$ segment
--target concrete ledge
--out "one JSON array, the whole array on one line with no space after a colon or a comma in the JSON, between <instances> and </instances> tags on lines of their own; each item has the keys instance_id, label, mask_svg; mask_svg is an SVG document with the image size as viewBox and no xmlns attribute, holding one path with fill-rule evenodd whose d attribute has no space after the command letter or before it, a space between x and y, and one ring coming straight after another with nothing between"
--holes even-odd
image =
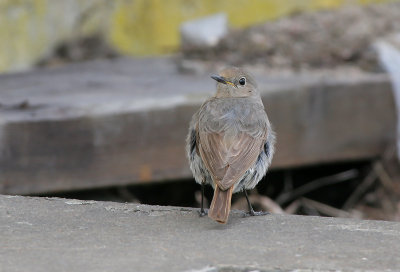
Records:
<instances>
[{"instance_id":1,"label":"concrete ledge","mask_svg":"<svg viewBox=\"0 0 400 272\"><path fill-rule=\"evenodd\" d=\"M163 207L65 199L0 196L0 257L1 271L143 271L283 271L300 269L318 271L324 270L357 271L369 270L384 271L400 271L400 223L377 221L362 221L346 219L281 215L273 215L262 217L243 218L241 211L234 211L227 225L221 225L206 218L199 218L197 210L189 208Z\"/></svg>"}]
</instances>

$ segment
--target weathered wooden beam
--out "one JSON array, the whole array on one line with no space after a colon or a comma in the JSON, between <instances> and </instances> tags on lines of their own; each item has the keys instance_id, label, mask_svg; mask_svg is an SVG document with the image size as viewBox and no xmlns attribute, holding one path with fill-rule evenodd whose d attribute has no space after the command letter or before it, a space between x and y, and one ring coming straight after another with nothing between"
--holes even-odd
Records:
<instances>
[{"instance_id":1,"label":"weathered wooden beam","mask_svg":"<svg viewBox=\"0 0 400 272\"><path fill-rule=\"evenodd\" d=\"M50 192L186 178L191 177L184 151L185 140L188 124L192 115L202 102L215 89L214 84L208 75L182 75L178 73L169 59L120 60L111 62L95 62L21 74L0 76L0 193L13 194L26 194ZM287 76L256 75L269 116L277 133L277 151L273 161L273 168L291 167L340 161L370 158L379 155L395 139L395 109L389 80L386 75L357 74L351 77L340 73L328 79L325 75L303 74Z\"/></svg>"}]
</instances>

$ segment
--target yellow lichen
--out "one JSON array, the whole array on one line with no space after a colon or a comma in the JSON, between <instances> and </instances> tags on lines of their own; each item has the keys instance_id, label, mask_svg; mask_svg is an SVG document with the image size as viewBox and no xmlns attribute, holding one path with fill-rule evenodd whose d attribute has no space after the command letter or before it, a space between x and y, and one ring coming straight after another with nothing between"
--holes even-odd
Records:
<instances>
[{"instance_id":1,"label":"yellow lichen","mask_svg":"<svg viewBox=\"0 0 400 272\"><path fill-rule=\"evenodd\" d=\"M321 9L334 8L347 4L371 3L376 2L384 2L385 0L297 0L290 1L272 0L205 0L201 1L195 0L118 0L111 19L112 23L110 29L109 35L110 43L122 52L131 55L150 55L168 53L177 50L180 44L179 27L182 22L220 12L224 12L228 15L229 24L234 27L243 27L273 19L296 12L303 11L312 11Z\"/></svg>"},{"instance_id":2,"label":"yellow lichen","mask_svg":"<svg viewBox=\"0 0 400 272\"><path fill-rule=\"evenodd\" d=\"M69 39L100 33L107 39L109 43L119 51L126 54L139 56L164 54L176 51L179 47L180 40L179 29L180 24L185 21L225 11L228 17L229 25L235 27L244 27L300 11L311 11L320 9L333 8L348 4L362 4L380 2L394 2L387 0L293 0L289 1L275 0L170 0L94 0L90 1L72 0L0 0L0 71L21 70L29 67L51 51L58 44Z\"/></svg>"}]
</instances>

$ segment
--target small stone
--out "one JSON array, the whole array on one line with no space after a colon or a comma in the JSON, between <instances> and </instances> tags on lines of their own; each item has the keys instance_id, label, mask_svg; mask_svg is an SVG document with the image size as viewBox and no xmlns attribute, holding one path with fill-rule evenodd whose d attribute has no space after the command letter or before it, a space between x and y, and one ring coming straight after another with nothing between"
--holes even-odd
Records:
<instances>
[{"instance_id":1,"label":"small stone","mask_svg":"<svg viewBox=\"0 0 400 272\"><path fill-rule=\"evenodd\" d=\"M218 44L218 43L227 33L227 18L224 13L221 13L195 20L188 21L182 24L180 28L182 44L183 48L191 48L212 47Z\"/></svg>"}]
</instances>

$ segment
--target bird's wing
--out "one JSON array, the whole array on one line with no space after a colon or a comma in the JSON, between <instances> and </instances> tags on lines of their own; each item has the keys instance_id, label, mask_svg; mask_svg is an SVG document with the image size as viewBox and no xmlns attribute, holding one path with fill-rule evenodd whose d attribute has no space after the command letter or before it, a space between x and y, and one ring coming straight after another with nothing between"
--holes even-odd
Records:
<instances>
[{"instance_id":1,"label":"bird's wing","mask_svg":"<svg viewBox=\"0 0 400 272\"><path fill-rule=\"evenodd\" d=\"M266 130L260 133L259 137L254 137L247 133L242 131L233 136L230 136L222 132L218 133L214 132L201 131L197 130L198 134L199 145L198 145L200 156L213 177L213 178L216 183L222 190L226 190L235 184L244 174L249 168L253 166L259 155L262 149L266 139L267 132Z\"/></svg>"}]
</instances>

